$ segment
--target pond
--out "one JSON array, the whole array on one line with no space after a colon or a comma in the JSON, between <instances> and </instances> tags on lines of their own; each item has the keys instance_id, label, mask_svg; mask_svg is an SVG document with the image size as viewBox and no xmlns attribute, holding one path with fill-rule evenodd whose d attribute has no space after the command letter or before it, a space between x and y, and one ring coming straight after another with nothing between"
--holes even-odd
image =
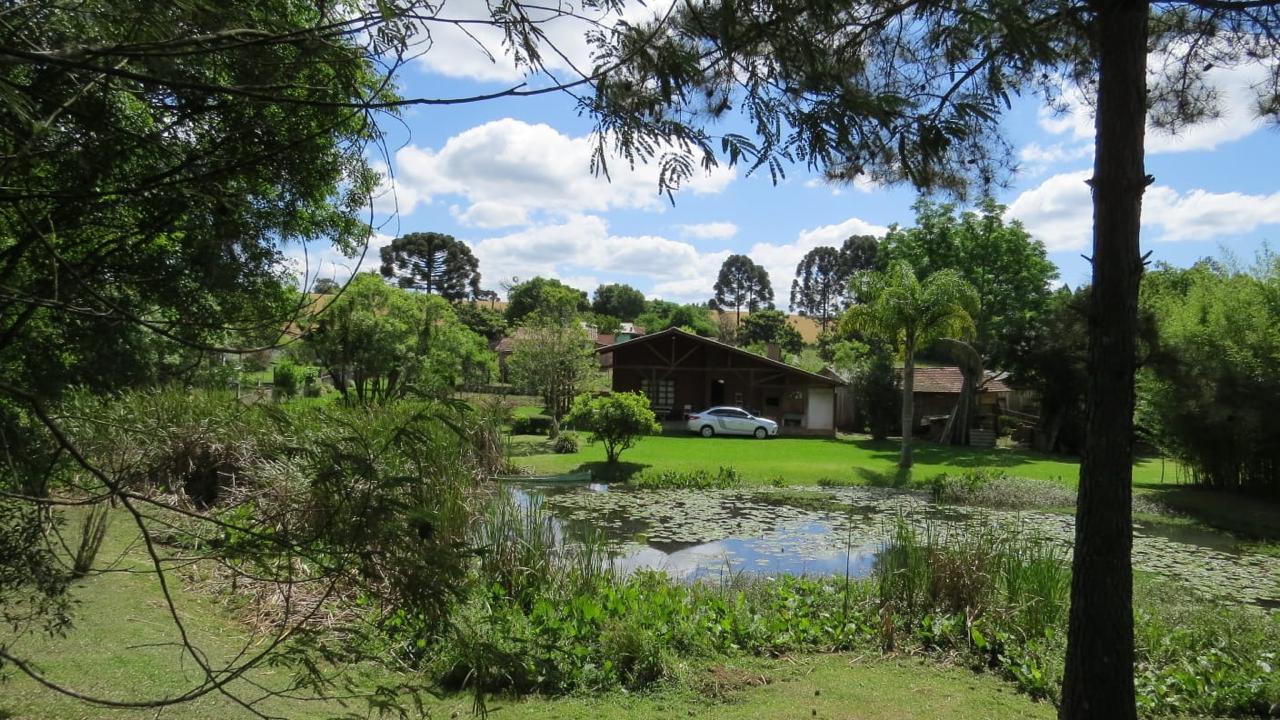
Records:
<instances>
[{"instance_id":1,"label":"pond","mask_svg":"<svg viewBox=\"0 0 1280 720\"><path fill-rule=\"evenodd\" d=\"M569 533L589 527L603 536L622 571L646 568L664 571L676 578L691 579L739 572L768 575L789 574L869 576L890 528L899 517L935 532L970 532L977 527L1015 530L1023 537L1037 537L1063 545L1065 558L1074 534L1074 518L1058 513L998 510L935 504L919 493L872 487L789 491L784 499L769 489L701 490L636 490L622 486L583 484L519 484L506 486L521 503L540 502ZM1136 568L1183 582L1203 594L1230 601L1268 605L1280 600L1280 558L1241 552L1230 536L1170 526L1135 523L1133 559Z\"/></svg>"}]
</instances>

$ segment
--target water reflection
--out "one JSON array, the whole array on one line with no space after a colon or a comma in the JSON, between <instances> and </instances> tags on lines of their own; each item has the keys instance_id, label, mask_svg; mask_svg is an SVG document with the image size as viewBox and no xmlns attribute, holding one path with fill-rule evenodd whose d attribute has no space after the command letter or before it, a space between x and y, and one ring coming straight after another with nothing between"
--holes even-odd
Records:
<instances>
[{"instance_id":1,"label":"water reflection","mask_svg":"<svg viewBox=\"0 0 1280 720\"><path fill-rule=\"evenodd\" d=\"M557 521L557 535L561 542L590 533L601 534L612 550L616 569L626 573L642 569L663 571L677 579L690 580L742 573L760 575L832 575L859 578L871 576L881 543L861 540L833 548L828 541L842 531L837 517L828 513L805 512L806 519L795 519L795 509L777 505L773 523L762 517L761 509L769 504L742 502L741 497L723 497L721 511L729 519L748 519L755 532L752 536L727 534L723 537L699 542L677 539L669 534L672 525L619 512L603 512L591 520L557 510L557 504L544 502L549 498L574 493L630 493L628 488L611 489L606 483L574 484L530 483L504 486L520 506L529 507L536 504L551 512ZM676 499L666 504L673 523L678 521L682 509L689 509L686 503ZM871 515L871 507L853 514Z\"/></svg>"},{"instance_id":2,"label":"water reflection","mask_svg":"<svg viewBox=\"0 0 1280 720\"><path fill-rule=\"evenodd\" d=\"M740 573L763 575L796 574L865 577L872 574L877 554L894 522L903 519L919 527L930 525L943 534L972 532L974 528L997 528L1062 544L1065 552L1075 537L1073 516L1046 512L1021 512L935 505L922 495L881 488L813 489L813 503L776 502L763 490L634 490L622 484L505 484L502 489L525 507L538 503L554 519L557 542L591 536L604 539L619 570L655 569L684 580ZM1280 559L1243 551L1230 536L1175 526L1136 524L1132 559L1137 569L1180 581L1200 593L1230 601L1260 604L1280 603Z\"/></svg>"}]
</instances>

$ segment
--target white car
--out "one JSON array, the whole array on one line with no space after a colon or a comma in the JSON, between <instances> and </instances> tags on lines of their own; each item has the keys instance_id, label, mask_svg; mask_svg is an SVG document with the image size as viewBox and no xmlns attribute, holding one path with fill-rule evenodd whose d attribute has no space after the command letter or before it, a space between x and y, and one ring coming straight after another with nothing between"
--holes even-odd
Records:
<instances>
[{"instance_id":1,"label":"white car","mask_svg":"<svg viewBox=\"0 0 1280 720\"><path fill-rule=\"evenodd\" d=\"M741 408L718 406L696 413L689 414L687 420L688 430L706 437L712 437L717 434L728 435L753 435L759 439L778 436L778 423L768 419L756 417Z\"/></svg>"}]
</instances>

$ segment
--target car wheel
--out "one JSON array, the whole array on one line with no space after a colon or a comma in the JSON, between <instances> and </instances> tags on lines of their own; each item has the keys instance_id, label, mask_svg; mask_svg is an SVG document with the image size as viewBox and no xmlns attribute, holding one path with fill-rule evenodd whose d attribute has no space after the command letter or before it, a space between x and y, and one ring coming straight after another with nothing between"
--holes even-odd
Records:
<instances>
[{"instance_id":1,"label":"car wheel","mask_svg":"<svg viewBox=\"0 0 1280 720\"><path fill-rule=\"evenodd\" d=\"M757 427L754 432L754 436L758 439L766 439L768 435L766 428L762 427Z\"/></svg>"},{"instance_id":2,"label":"car wheel","mask_svg":"<svg viewBox=\"0 0 1280 720\"><path fill-rule=\"evenodd\" d=\"M711 438L714 434L714 429L709 425L705 425L701 427L700 433L702 437Z\"/></svg>"}]
</instances>

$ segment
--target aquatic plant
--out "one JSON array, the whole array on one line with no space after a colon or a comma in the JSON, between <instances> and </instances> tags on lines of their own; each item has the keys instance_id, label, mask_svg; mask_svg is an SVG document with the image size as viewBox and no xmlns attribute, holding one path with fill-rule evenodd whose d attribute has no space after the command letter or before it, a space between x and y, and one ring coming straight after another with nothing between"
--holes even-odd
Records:
<instances>
[{"instance_id":1,"label":"aquatic plant","mask_svg":"<svg viewBox=\"0 0 1280 720\"><path fill-rule=\"evenodd\" d=\"M740 473L733 466L721 466L714 474L702 468L691 471L668 470L658 471L643 471L632 478L629 482L634 488L651 490L662 489L725 489L742 487L744 482Z\"/></svg>"}]
</instances>

